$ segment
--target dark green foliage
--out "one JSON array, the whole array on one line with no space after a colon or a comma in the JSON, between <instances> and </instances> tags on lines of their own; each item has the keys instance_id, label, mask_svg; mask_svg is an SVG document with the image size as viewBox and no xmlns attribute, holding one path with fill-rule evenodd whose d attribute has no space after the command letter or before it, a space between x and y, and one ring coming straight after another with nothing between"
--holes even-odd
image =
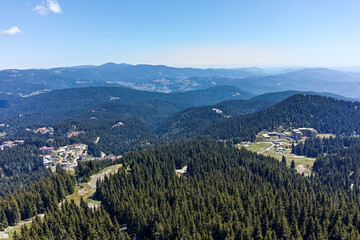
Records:
<instances>
[{"instance_id":1,"label":"dark green foliage","mask_svg":"<svg viewBox=\"0 0 360 240\"><path fill-rule=\"evenodd\" d=\"M199 107L189 108L185 110L175 114L162 122L157 128L157 133L163 135L162 137L168 139L173 139L185 135L190 134L199 129L208 127L217 122L223 121L225 119L239 115L242 115L252 113L265 109L273 105L273 102L256 100L258 101L236 100L228 100L215 105ZM222 113L218 113L213 110L217 109L222 111Z\"/></svg>"},{"instance_id":2,"label":"dark green foliage","mask_svg":"<svg viewBox=\"0 0 360 240\"><path fill-rule=\"evenodd\" d=\"M301 143L296 146L292 146L292 152L298 155L304 155L310 157L316 158L320 154L326 153L327 154L331 154L336 153L345 148L360 144L360 138L356 137L348 137L338 136L340 137L320 138L307 138L304 143L305 144Z\"/></svg>"},{"instance_id":3,"label":"dark green foliage","mask_svg":"<svg viewBox=\"0 0 360 240\"><path fill-rule=\"evenodd\" d=\"M27 144L26 145L18 146L4 151L0 151L0 175L11 176L18 175L24 173L28 173L37 170L42 167L42 160L38 153L40 153L36 146Z\"/></svg>"},{"instance_id":4,"label":"dark green foliage","mask_svg":"<svg viewBox=\"0 0 360 240\"><path fill-rule=\"evenodd\" d=\"M10 225L14 225L20 221L32 217L36 214L44 213L45 210L57 207L59 202L68 194L73 194L75 182L72 176L66 173L66 171L61 171L60 173L56 173L51 176L41 179L36 183L28 186L15 193L10 195L4 199L0 199L0 231Z\"/></svg>"},{"instance_id":5,"label":"dark green foliage","mask_svg":"<svg viewBox=\"0 0 360 240\"><path fill-rule=\"evenodd\" d=\"M360 185L360 145L356 145L351 147L342 149L338 153L323 155L319 155L314 164L313 169L316 174L322 181L326 183L330 183L331 185L344 188L348 190L353 188L354 191L358 193L360 188L356 187Z\"/></svg>"},{"instance_id":6,"label":"dark green foliage","mask_svg":"<svg viewBox=\"0 0 360 240\"><path fill-rule=\"evenodd\" d=\"M115 240L125 240L125 234L121 233L120 227L116 221L112 221L104 210L103 208L93 209L88 207L86 203L82 199L79 206L74 203L65 201L60 207L55 206L50 210L46 211L44 219L36 218L33 220L32 224L29 228L23 227L22 228L20 233L16 233L14 237L15 240L27 240L50 239L85 239L104 240L108 239Z\"/></svg>"},{"instance_id":7,"label":"dark green foliage","mask_svg":"<svg viewBox=\"0 0 360 240\"><path fill-rule=\"evenodd\" d=\"M285 156L282 156L282 160L281 163L284 167L285 166L287 165L286 158Z\"/></svg>"},{"instance_id":8,"label":"dark green foliage","mask_svg":"<svg viewBox=\"0 0 360 240\"><path fill-rule=\"evenodd\" d=\"M291 166L290 167L291 169L295 170L295 163L293 159L291 162Z\"/></svg>"},{"instance_id":9,"label":"dark green foliage","mask_svg":"<svg viewBox=\"0 0 360 240\"><path fill-rule=\"evenodd\" d=\"M126 223L131 230L135 232L140 239L319 239L323 238L328 239L359 239L359 220L360 212L359 199L355 193L346 191L331 185L321 183L317 178L307 179L280 164L277 160L250 152L243 149L239 150L219 143L203 142L189 142L165 146L127 154L123 157L130 162L130 170L121 169L118 173L98 182L96 197L101 200L107 212L121 224ZM187 176L177 176L173 170L188 165Z\"/></svg>"},{"instance_id":10,"label":"dark green foliage","mask_svg":"<svg viewBox=\"0 0 360 240\"><path fill-rule=\"evenodd\" d=\"M0 152L0 197L3 197L10 193L14 192L17 190L50 174L50 172L46 169L43 166L42 158L39 156L39 152L37 146L30 144L25 144L9 149Z\"/></svg>"}]
</instances>

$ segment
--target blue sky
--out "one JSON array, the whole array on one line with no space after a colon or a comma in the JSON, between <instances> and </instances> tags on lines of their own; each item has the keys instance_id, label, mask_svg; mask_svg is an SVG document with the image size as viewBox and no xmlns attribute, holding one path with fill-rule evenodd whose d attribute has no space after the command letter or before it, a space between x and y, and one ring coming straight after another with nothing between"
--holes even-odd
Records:
<instances>
[{"instance_id":1,"label":"blue sky","mask_svg":"<svg viewBox=\"0 0 360 240\"><path fill-rule=\"evenodd\" d=\"M288 66L333 67L360 66L360 1L304 0L295 1L291 0L254 0L250 1L214 0L146 0L99 0L0 0L0 69L13 68L43 68L104 63L109 62L137 64L141 63L177 66L210 67L234 67L251 66L274 67Z\"/></svg>"}]
</instances>

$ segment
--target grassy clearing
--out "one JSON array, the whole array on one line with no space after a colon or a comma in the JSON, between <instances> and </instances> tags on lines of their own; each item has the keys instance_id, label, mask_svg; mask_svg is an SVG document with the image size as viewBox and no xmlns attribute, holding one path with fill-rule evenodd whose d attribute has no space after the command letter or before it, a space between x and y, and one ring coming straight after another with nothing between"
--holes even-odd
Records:
<instances>
[{"instance_id":1,"label":"grassy clearing","mask_svg":"<svg viewBox=\"0 0 360 240\"><path fill-rule=\"evenodd\" d=\"M291 154L291 149L286 149L285 147L285 154L278 152L273 148L272 149L261 154L263 154L267 156L273 157L278 160L281 161L283 156L285 156L288 165L290 166L292 161L294 160L296 169L301 173L303 173L306 175L310 175L311 173L311 169L316 159L317 158L310 158L302 156L298 156L293 154ZM249 151L250 150L249 148L251 147L248 147ZM262 151L257 151L260 152Z\"/></svg>"},{"instance_id":2,"label":"grassy clearing","mask_svg":"<svg viewBox=\"0 0 360 240\"><path fill-rule=\"evenodd\" d=\"M85 200L92 196L95 193L91 191L93 190L92 189L87 183L83 183L79 186L75 187L75 190L73 194L67 196L66 199L69 201L74 200L75 202L75 203L79 204L82 196L84 200Z\"/></svg>"},{"instance_id":3,"label":"grassy clearing","mask_svg":"<svg viewBox=\"0 0 360 240\"><path fill-rule=\"evenodd\" d=\"M285 156L286 159L288 164L290 165L293 159L295 163L295 166L302 165L304 165L310 168L312 167L316 159L317 158L310 158L302 156L298 156L290 153L290 150L286 149L286 153L284 154L283 154L279 152L275 152L275 151L273 148L272 150L265 152L262 154L273 157L281 161L283 156Z\"/></svg>"},{"instance_id":4,"label":"grassy clearing","mask_svg":"<svg viewBox=\"0 0 360 240\"><path fill-rule=\"evenodd\" d=\"M76 202L75 203L79 204L80 202L81 197L91 205L96 204L100 204L100 202L92 200L91 198L94 194L96 190L96 182L98 179L102 179L105 175L108 175L114 173L121 167L122 167L122 164L121 164L110 166L95 174L91 176L90 181L85 183L81 183L80 186L75 187L75 190L73 194L67 196L66 199L69 201L73 200Z\"/></svg>"},{"instance_id":5,"label":"grassy clearing","mask_svg":"<svg viewBox=\"0 0 360 240\"><path fill-rule=\"evenodd\" d=\"M258 152L260 152L271 146L271 143L269 142L256 142L254 143L250 143L252 144L248 147L245 148L249 150L251 151Z\"/></svg>"},{"instance_id":6,"label":"grassy clearing","mask_svg":"<svg viewBox=\"0 0 360 240\"><path fill-rule=\"evenodd\" d=\"M262 154L273 157L281 161L284 155L289 166L294 159L296 167L300 166L304 171L310 171L309 169L312 167L316 159L314 158L310 158L303 156L298 156L291 153L291 143L295 141L285 139L285 138L280 139L277 137L273 137L270 139L265 139L260 132L255 142L251 142L250 146L245 148L254 152L259 153L263 152ZM273 140L282 140L283 142L278 144L284 148L284 153L280 151L276 151L274 146L268 150L269 151L262 152L271 146ZM318 134L319 137L327 137L333 136L332 134ZM302 138L304 139L297 141L300 142L304 142L306 138ZM241 145L237 145L238 147L242 147Z\"/></svg>"}]
</instances>

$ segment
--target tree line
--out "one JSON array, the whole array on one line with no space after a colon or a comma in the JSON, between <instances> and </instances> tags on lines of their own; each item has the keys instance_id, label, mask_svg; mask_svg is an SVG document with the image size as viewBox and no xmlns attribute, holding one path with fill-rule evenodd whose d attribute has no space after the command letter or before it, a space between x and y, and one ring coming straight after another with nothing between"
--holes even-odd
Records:
<instances>
[{"instance_id":1,"label":"tree line","mask_svg":"<svg viewBox=\"0 0 360 240\"><path fill-rule=\"evenodd\" d=\"M306 138L303 144L302 141L296 145L292 142L292 148L291 152L298 155L302 155L315 158L319 155L325 154L333 154L338 152L346 148L356 145L360 145L360 138L356 137L348 137L344 136L332 137L327 138Z\"/></svg>"}]
</instances>

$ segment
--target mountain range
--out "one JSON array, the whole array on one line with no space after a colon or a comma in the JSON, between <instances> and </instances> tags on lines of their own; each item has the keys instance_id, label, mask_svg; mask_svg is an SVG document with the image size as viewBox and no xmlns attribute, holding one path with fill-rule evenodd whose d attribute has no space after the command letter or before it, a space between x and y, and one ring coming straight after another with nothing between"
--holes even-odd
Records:
<instances>
[{"instance_id":1,"label":"mountain range","mask_svg":"<svg viewBox=\"0 0 360 240\"><path fill-rule=\"evenodd\" d=\"M322 92L329 92L352 98L358 98L360 87L360 72L348 72L323 68L303 69L271 69L255 68L219 69L177 68L160 65L138 65L107 63L99 66L86 65L86 66L56 68L48 69L34 69L22 70L12 69L0 71L0 99L8 99L22 97L27 97L58 89L74 88L94 86L124 86L139 90L143 90L166 93L205 89L213 86L226 85L234 86L256 95L265 93L290 90Z\"/></svg>"}]
</instances>

